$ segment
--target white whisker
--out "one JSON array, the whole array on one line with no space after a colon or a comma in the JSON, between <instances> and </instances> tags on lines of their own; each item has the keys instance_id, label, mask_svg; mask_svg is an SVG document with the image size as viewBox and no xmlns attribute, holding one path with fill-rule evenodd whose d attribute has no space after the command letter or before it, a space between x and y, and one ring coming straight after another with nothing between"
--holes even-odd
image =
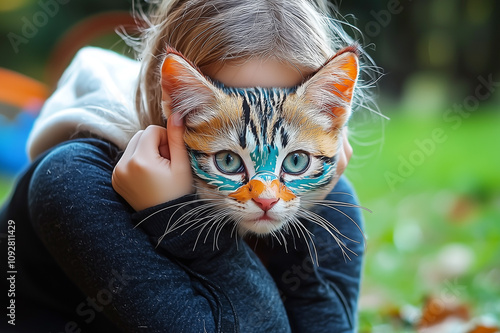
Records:
<instances>
[{"instance_id":1,"label":"white whisker","mask_svg":"<svg viewBox=\"0 0 500 333\"><path fill-rule=\"evenodd\" d=\"M288 253L288 251L287 244L288 244L284 234L283 234L282 230L278 230L278 233L280 237L281 237L283 241L283 245L285 249L285 252Z\"/></svg>"},{"instance_id":2,"label":"white whisker","mask_svg":"<svg viewBox=\"0 0 500 333\"><path fill-rule=\"evenodd\" d=\"M370 213L372 213L372 211L366 207L359 205L354 204L347 202L338 201L330 200L324 199L326 200L303 200L305 203L320 206L324 206L329 207L333 205L339 207L349 207L362 209ZM348 193L343 193L339 192L339 194L346 194Z\"/></svg>"},{"instance_id":3,"label":"white whisker","mask_svg":"<svg viewBox=\"0 0 500 333\"><path fill-rule=\"evenodd\" d=\"M300 240L300 234L297 228L296 222L295 224L294 221L292 221L288 224L291 226L291 234L293 238L294 248L295 249L297 249L295 237L293 231L294 230L296 231L297 235L297 236Z\"/></svg>"},{"instance_id":4,"label":"white whisker","mask_svg":"<svg viewBox=\"0 0 500 333\"><path fill-rule=\"evenodd\" d=\"M302 210L299 212L302 217L306 218L311 222L316 224L320 226L328 232L334 239L342 252L343 256L351 260L351 259L347 253L346 250L357 256L357 254L353 251L340 239L329 229L331 229L340 235L347 239L351 240L351 239L344 235L334 226L328 221L319 215L311 211ZM352 240L353 242L359 243L359 242Z\"/></svg>"},{"instance_id":5,"label":"white whisker","mask_svg":"<svg viewBox=\"0 0 500 333\"><path fill-rule=\"evenodd\" d=\"M312 237L312 233L297 219L294 219L293 223L297 225L298 229L297 229L303 236L304 240L306 243L309 254L312 261L314 263L318 266L319 264L317 250ZM313 247L314 253L314 257L311 249L311 245ZM307 240L308 237L311 242L310 246Z\"/></svg>"},{"instance_id":6,"label":"white whisker","mask_svg":"<svg viewBox=\"0 0 500 333\"><path fill-rule=\"evenodd\" d=\"M302 213L304 213L308 214L310 218L316 222L320 222L323 226L323 227L332 229L335 232L340 236L346 239L355 243L359 243L359 241L354 240L340 232L341 231L329 221L320 215L312 211L302 210Z\"/></svg>"},{"instance_id":7,"label":"white whisker","mask_svg":"<svg viewBox=\"0 0 500 333\"><path fill-rule=\"evenodd\" d=\"M363 238L365 251L366 249L367 239L362 229L358 223L352 218L344 212L341 210L335 207L336 206L340 206L342 207L340 204L345 204L343 207L346 207L361 208L366 210L371 213L372 211L364 207L352 204L350 205L346 205L350 203L341 202L326 200L322 200L320 201L316 201L319 203L316 205L326 207L330 209L334 210L340 213L346 217L356 226ZM356 241L355 241L353 242L360 243Z\"/></svg>"}]
</instances>

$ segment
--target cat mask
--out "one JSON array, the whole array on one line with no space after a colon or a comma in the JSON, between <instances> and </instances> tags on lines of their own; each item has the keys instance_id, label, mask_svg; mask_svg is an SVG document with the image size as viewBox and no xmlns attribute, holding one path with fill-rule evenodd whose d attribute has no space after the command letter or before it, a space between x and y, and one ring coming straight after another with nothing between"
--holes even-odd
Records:
<instances>
[{"instance_id":1,"label":"cat mask","mask_svg":"<svg viewBox=\"0 0 500 333\"><path fill-rule=\"evenodd\" d=\"M211 224L233 222L240 233L269 234L280 230L300 227L299 217L310 218L310 209L318 198L322 198L331 190L336 174L337 154L341 148L342 130L350 116L353 93L359 72L357 47L351 46L340 51L300 85L292 88L230 88L209 78L181 54L172 48L167 48L166 56L161 69L162 107L166 118L173 112L179 112L185 120L186 128L184 139L189 153L198 196L203 202L203 219L198 215L196 221L203 220L203 228ZM314 222L327 226L329 221L323 220Z\"/></svg>"}]
</instances>

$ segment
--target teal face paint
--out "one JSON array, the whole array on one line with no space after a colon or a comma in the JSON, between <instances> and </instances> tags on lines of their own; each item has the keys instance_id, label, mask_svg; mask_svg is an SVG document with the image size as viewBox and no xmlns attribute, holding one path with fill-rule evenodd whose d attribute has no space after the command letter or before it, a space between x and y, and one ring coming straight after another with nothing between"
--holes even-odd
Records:
<instances>
[{"instance_id":1,"label":"teal face paint","mask_svg":"<svg viewBox=\"0 0 500 333\"><path fill-rule=\"evenodd\" d=\"M250 155L251 158L254 164L255 169L256 173L263 172L269 172L274 173L277 171L276 169L279 152L277 148L266 144L262 147L256 147Z\"/></svg>"},{"instance_id":2,"label":"teal face paint","mask_svg":"<svg viewBox=\"0 0 500 333\"><path fill-rule=\"evenodd\" d=\"M189 154L192 168L194 175L205 181L209 185L217 187L219 191L234 191L240 187L244 183L241 181L235 181L226 177L222 175L207 172L201 167L197 157L194 152L190 151Z\"/></svg>"},{"instance_id":3,"label":"teal face paint","mask_svg":"<svg viewBox=\"0 0 500 333\"><path fill-rule=\"evenodd\" d=\"M263 172L259 172L254 175L251 179L252 180L258 180L262 182L263 183L270 183L274 180L279 178L273 173L264 171Z\"/></svg>"},{"instance_id":4,"label":"teal face paint","mask_svg":"<svg viewBox=\"0 0 500 333\"><path fill-rule=\"evenodd\" d=\"M322 167L322 171L319 175L317 174L285 182L285 184L290 190L299 195L307 192L317 190L329 184L335 174L336 164L330 164L323 161Z\"/></svg>"}]
</instances>

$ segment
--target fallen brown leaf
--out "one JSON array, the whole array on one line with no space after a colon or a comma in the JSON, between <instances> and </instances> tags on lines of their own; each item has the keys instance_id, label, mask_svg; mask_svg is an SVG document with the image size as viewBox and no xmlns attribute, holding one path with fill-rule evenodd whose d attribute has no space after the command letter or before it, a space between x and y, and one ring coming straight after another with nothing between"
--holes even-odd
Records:
<instances>
[{"instance_id":1,"label":"fallen brown leaf","mask_svg":"<svg viewBox=\"0 0 500 333\"><path fill-rule=\"evenodd\" d=\"M468 307L464 305L452 303L436 297L429 297L426 301L423 309L421 318L417 325L418 329L429 327L436 325L442 322L447 319L452 318L457 318L466 321L468 321L470 317Z\"/></svg>"},{"instance_id":2,"label":"fallen brown leaf","mask_svg":"<svg viewBox=\"0 0 500 333\"><path fill-rule=\"evenodd\" d=\"M482 325L478 325L472 330L467 333L500 333L500 329L499 328L491 327L487 327Z\"/></svg>"}]
</instances>

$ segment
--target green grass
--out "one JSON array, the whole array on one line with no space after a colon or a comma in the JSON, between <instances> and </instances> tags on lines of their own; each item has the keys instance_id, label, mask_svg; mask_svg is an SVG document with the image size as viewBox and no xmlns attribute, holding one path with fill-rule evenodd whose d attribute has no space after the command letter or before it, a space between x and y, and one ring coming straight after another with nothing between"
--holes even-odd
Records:
<instances>
[{"instance_id":1,"label":"green grass","mask_svg":"<svg viewBox=\"0 0 500 333\"><path fill-rule=\"evenodd\" d=\"M420 308L425 297L431 295L438 297L448 294L450 288L454 288L453 301L469 304L474 315L489 315L500 319L500 116L495 110L480 110L455 127L456 123L447 123L442 117L422 118L415 113L407 112L391 115L392 119L385 124L384 142L381 151L358 168L354 155L352 163L355 167L347 172L355 186L362 205L374 211L365 215L365 224L368 240L363 287L362 309L360 319L362 332L403 332L403 327L393 325L389 313L405 305L411 305ZM436 128L441 132L440 140L426 149L419 148L415 140L428 142ZM413 155L412 171L399 172L403 159L408 161ZM362 156L369 148L353 144L355 153L360 151ZM401 177L397 181L387 180L388 174ZM374 145L371 149L379 149Z\"/></svg>"}]
</instances>

